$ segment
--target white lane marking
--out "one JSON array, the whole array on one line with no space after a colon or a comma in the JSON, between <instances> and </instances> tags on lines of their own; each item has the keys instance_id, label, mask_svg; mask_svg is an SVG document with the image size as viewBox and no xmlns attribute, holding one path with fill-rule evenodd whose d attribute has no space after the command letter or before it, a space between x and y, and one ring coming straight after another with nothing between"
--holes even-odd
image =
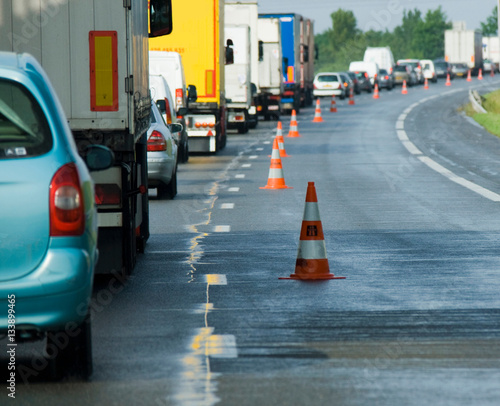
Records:
<instances>
[{"instance_id":1,"label":"white lane marking","mask_svg":"<svg viewBox=\"0 0 500 406\"><path fill-rule=\"evenodd\" d=\"M257 159L258 157L258 155L252 155L248 157L250 158L248 159Z\"/></svg>"},{"instance_id":2,"label":"white lane marking","mask_svg":"<svg viewBox=\"0 0 500 406\"><path fill-rule=\"evenodd\" d=\"M237 179L241 179L245 178L246 175L244 174L239 174L235 175L236 180Z\"/></svg>"},{"instance_id":3,"label":"white lane marking","mask_svg":"<svg viewBox=\"0 0 500 406\"><path fill-rule=\"evenodd\" d=\"M265 145L270 144L271 144L271 141L264 141L263 144L267 144Z\"/></svg>"},{"instance_id":4,"label":"white lane marking","mask_svg":"<svg viewBox=\"0 0 500 406\"><path fill-rule=\"evenodd\" d=\"M230 232L231 230L231 226L227 225L218 225L214 227L214 232Z\"/></svg>"},{"instance_id":5,"label":"white lane marking","mask_svg":"<svg viewBox=\"0 0 500 406\"><path fill-rule=\"evenodd\" d=\"M444 176L450 180L494 202L500 202L500 195L474 183L464 178L460 177L427 156L426 156L410 141L404 128L404 120L412 109L421 103L421 102L436 98L439 95L435 95L427 98L410 106L409 108L405 109L404 113L400 115L396 124L397 134L398 138L410 153L416 157L430 168ZM459 89L444 93L444 95L457 92Z\"/></svg>"},{"instance_id":6,"label":"white lane marking","mask_svg":"<svg viewBox=\"0 0 500 406\"><path fill-rule=\"evenodd\" d=\"M238 187L230 187L229 189L228 187L228 192L237 192L241 189Z\"/></svg>"},{"instance_id":7,"label":"white lane marking","mask_svg":"<svg viewBox=\"0 0 500 406\"><path fill-rule=\"evenodd\" d=\"M235 205L234 203L223 203L220 208L223 209L233 209Z\"/></svg>"},{"instance_id":8,"label":"white lane marking","mask_svg":"<svg viewBox=\"0 0 500 406\"><path fill-rule=\"evenodd\" d=\"M243 163L242 168L249 168L253 165L251 164L244 164Z\"/></svg>"},{"instance_id":9,"label":"white lane marking","mask_svg":"<svg viewBox=\"0 0 500 406\"><path fill-rule=\"evenodd\" d=\"M256 151L262 151L265 149L261 147L258 148L256 148Z\"/></svg>"}]
</instances>

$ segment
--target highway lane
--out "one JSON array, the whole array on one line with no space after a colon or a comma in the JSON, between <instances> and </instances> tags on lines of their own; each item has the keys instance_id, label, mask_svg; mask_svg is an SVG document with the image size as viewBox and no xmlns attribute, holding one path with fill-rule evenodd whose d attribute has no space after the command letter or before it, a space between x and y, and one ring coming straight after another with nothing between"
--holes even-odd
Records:
<instances>
[{"instance_id":1,"label":"highway lane","mask_svg":"<svg viewBox=\"0 0 500 406\"><path fill-rule=\"evenodd\" d=\"M241 405L270 404L305 405L498 404L500 369L499 228L498 205L434 171L406 149L397 136L396 123L402 112L418 100L449 91L442 81L428 89L410 87L408 96L382 90L378 101L363 93L352 107L338 100L338 113L329 113L329 100L322 100L324 124L311 123L315 108L304 109L298 118L301 138L287 139L288 117L284 119L285 147L291 157L282 159L287 190L261 190L267 181L275 123L260 123L258 129L245 136L233 134L225 151L215 156L195 156L179 169L179 195L172 201L152 200L152 237L130 281L100 280L94 296L94 331L95 373L90 383L48 383L44 378L18 389L24 404L54 404L54 400L76 404ZM464 90L417 105L405 119L404 130L422 153L473 182L498 193L497 166L498 141L453 113L454 107L464 99ZM331 271L348 279L310 283L277 279L293 273L308 181L315 181ZM451 89L466 89L470 84L455 79ZM468 144L468 137L482 141Z\"/></svg>"}]
</instances>

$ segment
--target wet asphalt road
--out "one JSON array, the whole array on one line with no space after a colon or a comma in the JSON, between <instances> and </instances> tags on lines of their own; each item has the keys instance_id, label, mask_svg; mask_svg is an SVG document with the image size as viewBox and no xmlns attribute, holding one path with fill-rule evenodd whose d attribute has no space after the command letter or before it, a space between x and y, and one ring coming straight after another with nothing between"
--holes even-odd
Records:
<instances>
[{"instance_id":1,"label":"wet asphalt road","mask_svg":"<svg viewBox=\"0 0 500 406\"><path fill-rule=\"evenodd\" d=\"M498 405L500 401L500 215L496 194L500 194L500 142L455 111L466 99L469 86L478 87L482 93L500 82L486 77L482 83L456 79L449 88L441 81L427 89L411 88L405 97L398 88L391 92L381 91L379 101L364 93L356 98L356 106L337 100L338 113L329 113L330 99L322 99L324 123L312 123L314 107L304 108L298 117L300 138L286 138L290 117L283 117L286 150L290 157L282 159L284 177L289 190L260 190L267 182L275 122L262 122L247 135L231 134L226 149L215 156L192 156L189 163L179 166L179 194L172 202L151 198L151 238L130 279L98 279L93 302L94 374L90 382L48 382L43 372L28 385L19 385L16 403L23 405L389 405ZM308 181L315 182L331 273L347 279L316 282L305 282L277 279L293 273ZM33 345L18 362L30 365L30 354L39 350Z\"/></svg>"}]
</instances>

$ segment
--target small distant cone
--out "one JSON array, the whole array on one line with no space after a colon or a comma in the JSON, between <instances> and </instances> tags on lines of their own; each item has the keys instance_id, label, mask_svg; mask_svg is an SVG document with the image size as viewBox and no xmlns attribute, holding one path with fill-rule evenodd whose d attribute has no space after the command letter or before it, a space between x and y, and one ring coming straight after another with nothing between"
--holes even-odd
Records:
<instances>
[{"instance_id":1,"label":"small distant cone","mask_svg":"<svg viewBox=\"0 0 500 406\"><path fill-rule=\"evenodd\" d=\"M331 103L330 112L337 112L335 97L335 95L332 95Z\"/></svg>"},{"instance_id":2,"label":"small distant cone","mask_svg":"<svg viewBox=\"0 0 500 406\"><path fill-rule=\"evenodd\" d=\"M323 120L321 114L321 110L320 99L318 98L316 103L315 114L314 119L311 121L316 122L323 122Z\"/></svg>"},{"instance_id":3,"label":"small distant cone","mask_svg":"<svg viewBox=\"0 0 500 406\"><path fill-rule=\"evenodd\" d=\"M355 105L354 96L353 88L350 88L349 100L348 104L351 105Z\"/></svg>"},{"instance_id":4,"label":"small distant cone","mask_svg":"<svg viewBox=\"0 0 500 406\"><path fill-rule=\"evenodd\" d=\"M379 99L379 89L378 84L375 84L374 92L373 97L375 99Z\"/></svg>"},{"instance_id":5,"label":"small distant cone","mask_svg":"<svg viewBox=\"0 0 500 406\"><path fill-rule=\"evenodd\" d=\"M402 90L401 93L403 94L407 94L408 92L407 87L406 80L403 80Z\"/></svg>"},{"instance_id":6,"label":"small distant cone","mask_svg":"<svg viewBox=\"0 0 500 406\"><path fill-rule=\"evenodd\" d=\"M447 86L451 86L450 76L451 75L447 74L447 77L445 85Z\"/></svg>"},{"instance_id":7,"label":"small distant cone","mask_svg":"<svg viewBox=\"0 0 500 406\"><path fill-rule=\"evenodd\" d=\"M289 132L287 136L290 137L300 137L300 135L298 131L298 126L296 116L296 111L294 110L292 110Z\"/></svg>"},{"instance_id":8,"label":"small distant cone","mask_svg":"<svg viewBox=\"0 0 500 406\"><path fill-rule=\"evenodd\" d=\"M429 79L425 78L424 85L424 89L429 89L428 80Z\"/></svg>"},{"instance_id":9,"label":"small distant cone","mask_svg":"<svg viewBox=\"0 0 500 406\"><path fill-rule=\"evenodd\" d=\"M284 145L284 139L282 133L282 125L281 121L278 121L276 139L277 137L280 158L286 157L290 157L289 156L286 152Z\"/></svg>"},{"instance_id":10,"label":"small distant cone","mask_svg":"<svg viewBox=\"0 0 500 406\"><path fill-rule=\"evenodd\" d=\"M323 231L319 212L318 203L314 182L308 182L303 219L300 236L295 269L295 273L290 275L290 277L283 277L278 279L316 280L339 279L345 279L345 277L335 277L330 271L327 257Z\"/></svg>"},{"instance_id":11,"label":"small distant cone","mask_svg":"<svg viewBox=\"0 0 500 406\"><path fill-rule=\"evenodd\" d=\"M483 79L482 70L483 69L479 69L478 78L478 80L482 80Z\"/></svg>"},{"instance_id":12,"label":"small distant cone","mask_svg":"<svg viewBox=\"0 0 500 406\"><path fill-rule=\"evenodd\" d=\"M471 75L471 71L470 69L468 70L467 81L470 82L472 81Z\"/></svg>"},{"instance_id":13,"label":"small distant cone","mask_svg":"<svg viewBox=\"0 0 500 406\"><path fill-rule=\"evenodd\" d=\"M493 66L490 71L490 76L493 77L495 76L494 70Z\"/></svg>"},{"instance_id":14,"label":"small distant cone","mask_svg":"<svg viewBox=\"0 0 500 406\"><path fill-rule=\"evenodd\" d=\"M280 155L277 136L274 139L272 152L271 161L267 185L264 187L260 187L260 189L291 189L291 187L286 186L284 178L283 170Z\"/></svg>"}]
</instances>

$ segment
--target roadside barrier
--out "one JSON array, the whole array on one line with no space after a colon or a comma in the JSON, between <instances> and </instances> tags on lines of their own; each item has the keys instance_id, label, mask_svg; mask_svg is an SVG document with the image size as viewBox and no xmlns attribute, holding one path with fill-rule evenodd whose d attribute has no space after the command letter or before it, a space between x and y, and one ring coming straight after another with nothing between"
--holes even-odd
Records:
<instances>
[{"instance_id":1,"label":"roadside barrier","mask_svg":"<svg viewBox=\"0 0 500 406\"><path fill-rule=\"evenodd\" d=\"M330 272L326 251L323 231L319 213L318 202L314 182L308 182L303 219L301 229L295 269L295 273L290 275L290 277L281 277L278 279L312 280L345 279L345 277L337 277Z\"/></svg>"},{"instance_id":2,"label":"roadside barrier","mask_svg":"<svg viewBox=\"0 0 500 406\"><path fill-rule=\"evenodd\" d=\"M311 121L316 122L323 122L323 120L321 114L321 110L320 99L318 98L316 103L315 114L314 119Z\"/></svg>"},{"instance_id":3,"label":"roadside barrier","mask_svg":"<svg viewBox=\"0 0 500 406\"><path fill-rule=\"evenodd\" d=\"M277 136L274 139L269 172L267 185L264 187L260 187L260 189L290 189L293 187L288 187L285 183L283 170L280 155Z\"/></svg>"},{"instance_id":4,"label":"roadside barrier","mask_svg":"<svg viewBox=\"0 0 500 406\"><path fill-rule=\"evenodd\" d=\"M298 131L298 126L296 116L296 111L294 110L292 110L289 132L287 136L290 137L300 137L300 135Z\"/></svg>"}]
</instances>

